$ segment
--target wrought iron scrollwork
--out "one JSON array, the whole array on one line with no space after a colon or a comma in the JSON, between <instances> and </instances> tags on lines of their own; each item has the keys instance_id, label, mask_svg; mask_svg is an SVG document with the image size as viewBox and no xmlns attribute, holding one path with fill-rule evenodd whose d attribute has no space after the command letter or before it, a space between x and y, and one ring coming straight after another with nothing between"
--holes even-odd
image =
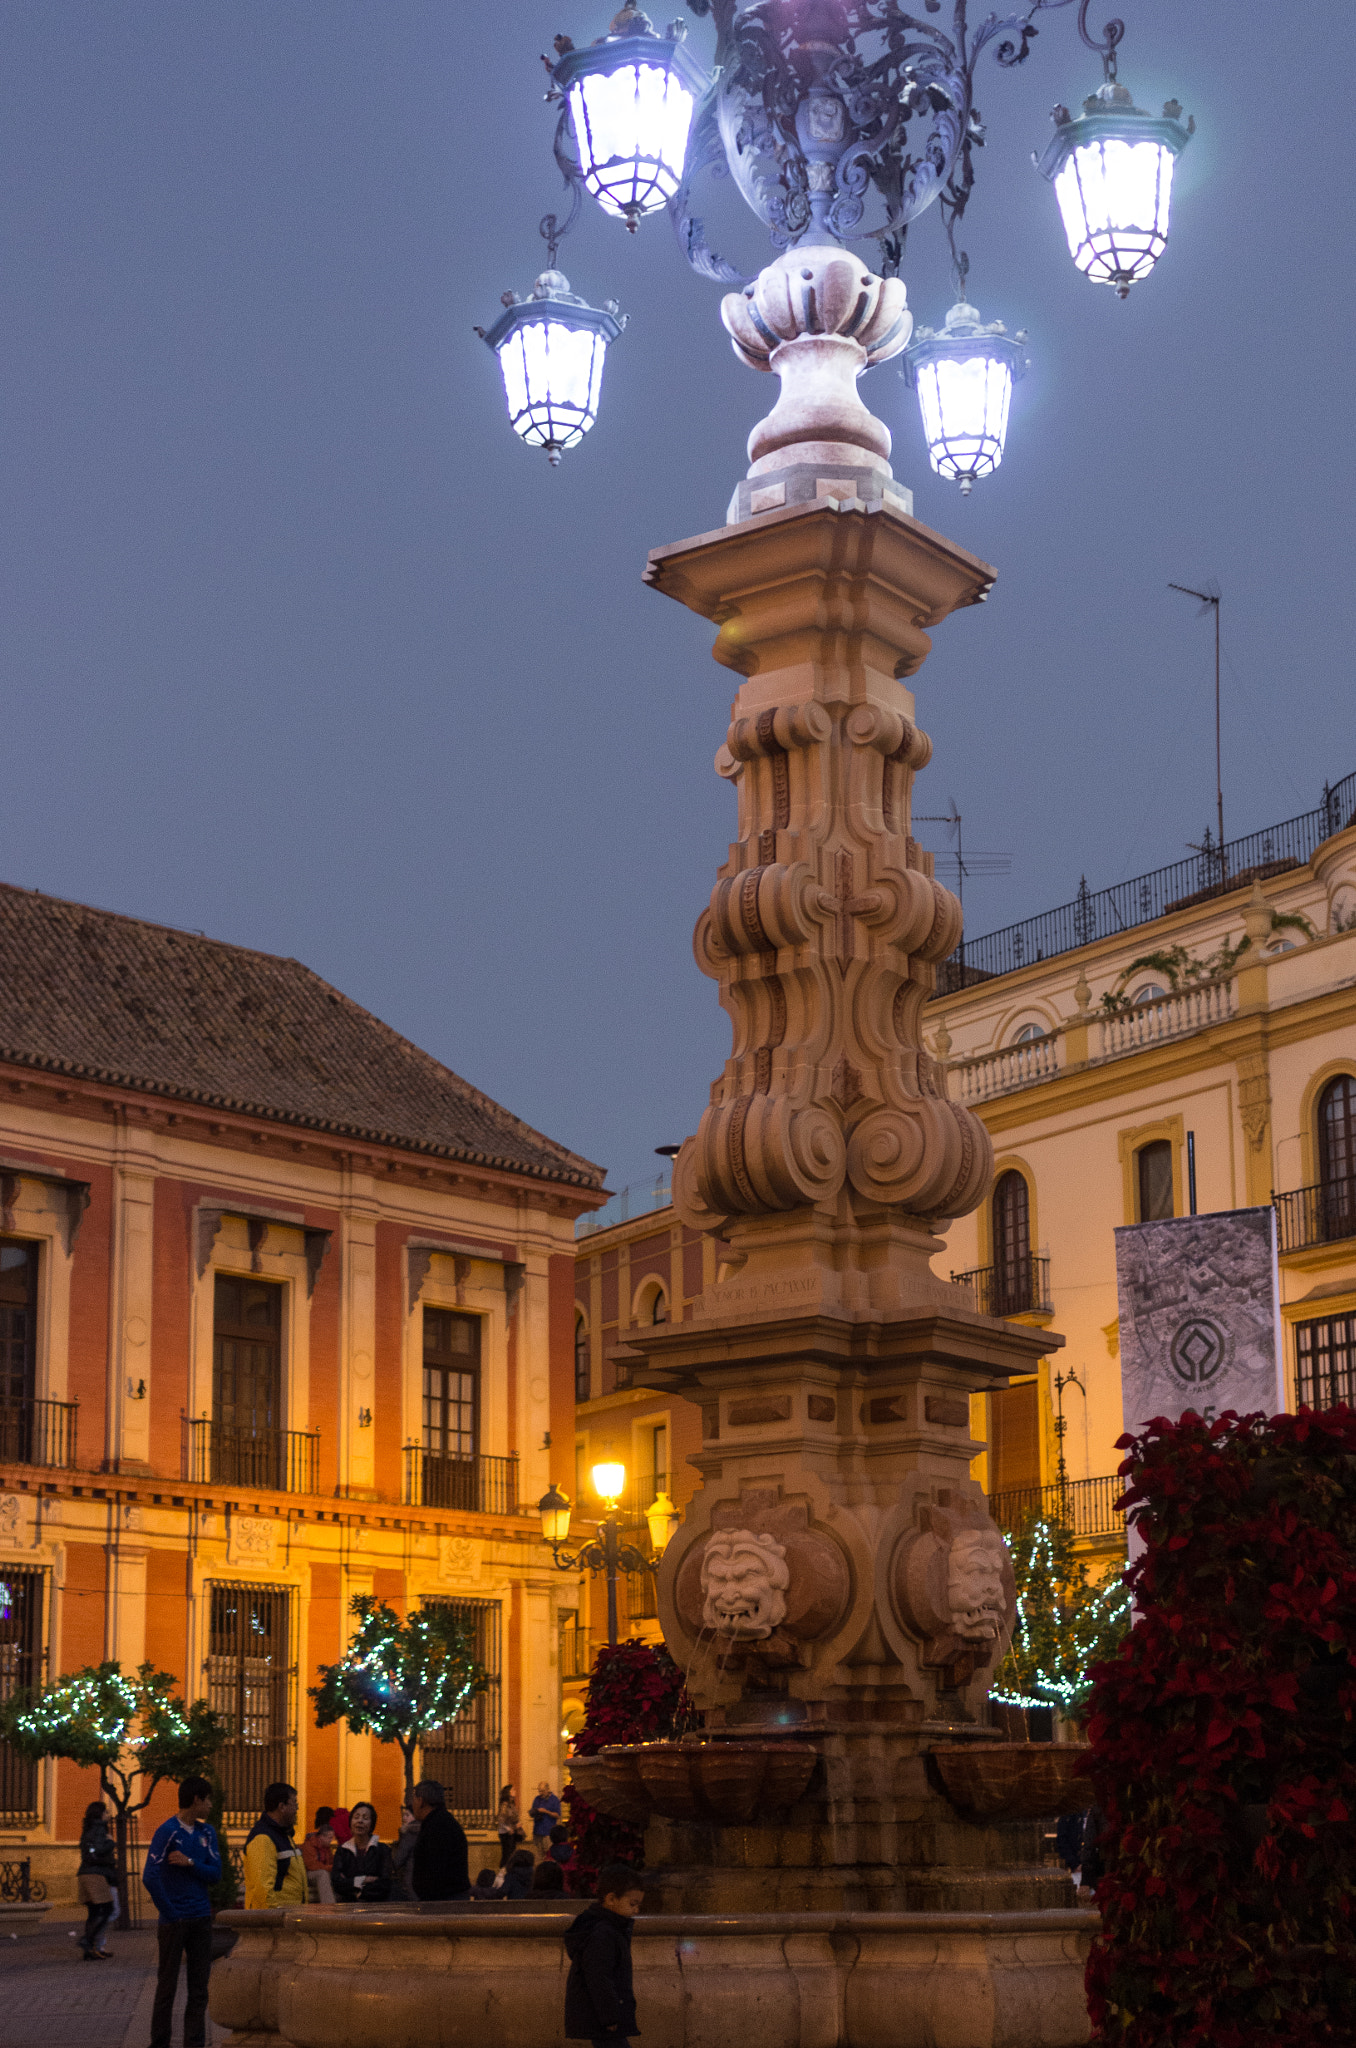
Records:
<instances>
[{"instance_id":1,"label":"wrought iron scrollwork","mask_svg":"<svg viewBox=\"0 0 1356 2048\"><path fill-rule=\"evenodd\" d=\"M1098 40L1089 32L1087 23L1091 0L1079 0L1078 31L1084 45L1102 57L1105 81L1115 83L1117 76L1117 49L1125 34L1125 23L1119 19L1113 19L1104 25L1102 40Z\"/></svg>"}]
</instances>

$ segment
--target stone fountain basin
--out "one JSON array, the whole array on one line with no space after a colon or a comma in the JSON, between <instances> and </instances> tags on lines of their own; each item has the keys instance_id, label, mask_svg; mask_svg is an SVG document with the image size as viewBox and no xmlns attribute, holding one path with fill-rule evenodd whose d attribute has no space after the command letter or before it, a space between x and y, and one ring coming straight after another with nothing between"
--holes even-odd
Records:
<instances>
[{"instance_id":1,"label":"stone fountain basin","mask_svg":"<svg viewBox=\"0 0 1356 2048\"><path fill-rule=\"evenodd\" d=\"M786 1741L767 1743L730 1741L694 1744L667 1743L615 1746L572 1761L570 1776L586 1800L607 1815L643 1826L653 1813L675 1821L736 1824L781 1811L795 1803L807 1789L819 1755L811 1744Z\"/></svg>"},{"instance_id":2,"label":"stone fountain basin","mask_svg":"<svg viewBox=\"0 0 1356 2048\"><path fill-rule=\"evenodd\" d=\"M934 1745L929 1756L952 1805L966 1817L988 1820L1038 1819L1088 1810L1094 1801L1091 1780L1078 1774L1079 1762L1090 1753L1086 1744L999 1743Z\"/></svg>"}]
</instances>

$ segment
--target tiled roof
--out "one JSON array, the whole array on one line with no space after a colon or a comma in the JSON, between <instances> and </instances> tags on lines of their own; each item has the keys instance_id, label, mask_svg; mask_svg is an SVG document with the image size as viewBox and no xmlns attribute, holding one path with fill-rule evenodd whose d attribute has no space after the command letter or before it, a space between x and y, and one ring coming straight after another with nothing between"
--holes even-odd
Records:
<instances>
[{"instance_id":1,"label":"tiled roof","mask_svg":"<svg viewBox=\"0 0 1356 2048\"><path fill-rule=\"evenodd\" d=\"M282 958L0 883L0 1060L244 1113L352 1138L499 1168L588 1189L602 1188L603 1170L535 1131L293 959Z\"/></svg>"}]
</instances>

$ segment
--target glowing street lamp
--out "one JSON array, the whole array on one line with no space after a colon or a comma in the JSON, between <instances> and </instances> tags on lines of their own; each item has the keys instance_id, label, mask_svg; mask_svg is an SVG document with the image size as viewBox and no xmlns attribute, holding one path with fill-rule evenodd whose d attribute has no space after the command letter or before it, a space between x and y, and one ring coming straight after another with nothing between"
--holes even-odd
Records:
<instances>
[{"instance_id":1,"label":"glowing street lamp","mask_svg":"<svg viewBox=\"0 0 1356 2048\"><path fill-rule=\"evenodd\" d=\"M693 111L709 80L685 47L686 25L676 21L660 36L644 13L629 3L613 20L607 35L579 50L565 38L558 38L559 61L552 69L553 86L564 98L578 161L574 173L605 213L623 219L632 233L641 217L665 209L682 180Z\"/></svg>"},{"instance_id":2,"label":"glowing street lamp","mask_svg":"<svg viewBox=\"0 0 1356 2048\"><path fill-rule=\"evenodd\" d=\"M499 360L511 425L527 445L544 449L553 468L559 463L562 452L578 445L597 417L607 345L619 337L626 322L613 300L598 310L570 291L568 278L551 267L536 279L530 296L522 301L512 292L503 295L504 311L489 330L477 329Z\"/></svg>"},{"instance_id":3,"label":"glowing street lamp","mask_svg":"<svg viewBox=\"0 0 1356 2048\"><path fill-rule=\"evenodd\" d=\"M566 1571L584 1570L605 1575L607 1590L608 1638L610 1646L618 1642L617 1584L621 1573L649 1569L655 1560L623 1540L616 1506L625 1489L626 1469L619 1461L607 1460L595 1464L592 1471L593 1486L605 1505L605 1516L598 1526L597 1539L583 1544L575 1554L567 1553L561 1547L568 1535L570 1514L568 1499L553 1485L538 1504L545 1539L551 1547L556 1568ZM651 1520L651 1537L656 1559L664 1546L655 1542L655 1522ZM679 1518L669 1503L675 1521Z\"/></svg>"},{"instance_id":4,"label":"glowing street lamp","mask_svg":"<svg viewBox=\"0 0 1356 2048\"><path fill-rule=\"evenodd\" d=\"M626 1474L624 1465L616 1461L601 1461L593 1466L591 1475L594 1489L610 1513L614 1510L625 1488Z\"/></svg>"},{"instance_id":5,"label":"glowing street lamp","mask_svg":"<svg viewBox=\"0 0 1356 2048\"><path fill-rule=\"evenodd\" d=\"M969 495L975 481L993 473L1003 458L1013 382L1025 372L1024 334L1009 338L1002 323L981 324L978 311L963 298L951 307L941 331L921 327L904 355L903 376L917 391L931 466L939 476L959 482L962 494Z\"/></svg>"},{"instance_id":6,"label":"glowing street lamp","mask_svg":"<svg viewBox=\"0 0 1356 2048\"><path fill-rule=\"evenodd\" d=\"M681 1522L681 1514L666 1491L660 1491L646 1511L646 1518L653 1552L656 1559L662 1556L668 1544Z\"/></svg>"}]
</instances>

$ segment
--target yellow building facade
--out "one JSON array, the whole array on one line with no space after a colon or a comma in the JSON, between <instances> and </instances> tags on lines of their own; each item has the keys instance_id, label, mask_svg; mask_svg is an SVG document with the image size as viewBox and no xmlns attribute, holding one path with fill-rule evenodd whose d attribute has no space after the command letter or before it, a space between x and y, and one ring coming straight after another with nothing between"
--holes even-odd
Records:
<instances>
[{"instance_id":1,"label":"yellow building facade","mask_svg":"<svg viewBox=\"0 0 1356 2048\"><path fill-rule=\"evenodd\" d=\"M988 1446L975 1468L1007 1523L1059 1476L1060 1410L1076 1527L1099 1544L1119 1547L1119 1524L1110 1511L1122 1424L1114 1229L1144 1220L1276 1203L1288 1401L1323 1406L1351 1397L1356 1281L1356 776L1346 779L1317 812L1200 858L1094 898L1086 890L1066 910L981 940L945 966L928 1036L950 1095L980 1115L995 1145L995 1187L981 1209L951 1226L935 1269L965 1280L980 1308L1058 1331L1065 1341L1032 1379L976 1405L975 1432ZM1165 897L1162 913L1132 921ZM1127 928L1095 935L1119 918Z\"/></svg>"}]
</instances>

